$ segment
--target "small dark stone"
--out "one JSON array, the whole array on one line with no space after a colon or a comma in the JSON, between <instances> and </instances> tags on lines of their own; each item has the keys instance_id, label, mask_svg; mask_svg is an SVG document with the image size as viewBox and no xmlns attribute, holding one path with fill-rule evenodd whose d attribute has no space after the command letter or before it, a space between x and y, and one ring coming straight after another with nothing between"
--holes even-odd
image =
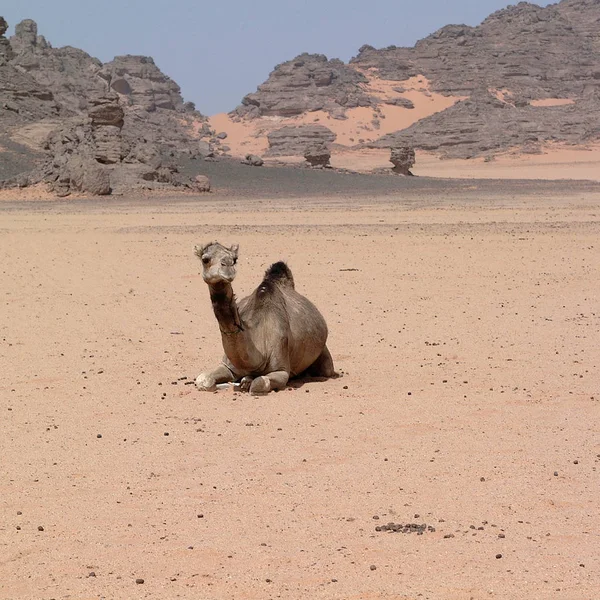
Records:
<instances>
[{"instance_id":1,"label":"small dark stone","mask_svg":"<svg viewBox=\"0 0 600 600\"><path fill-rule=\"evenodd\" d=\"M93 571L91 571L88 575L88 577L93 578L91 577L95 578L96 577L96 573Z\"/></svg>"},{"instance_id":2,"label":"small dark stone","mask_svg":"<svg viewBox=\"0 0 600 600\"><path fill-rule=\"evenodd\" d=\"M169 432L164 432L164 436L169 436Z\"/></svg>"},{"instance_id":3,"label":"small dark stone","mask_svg":"<svg viewBox=\"0 0 600 600\"><path fill-rule=\"evenodd\" d=\"M380 517L376 515L372 517L374 520L379 520Z\"/></svg>"},{"instance_id":4,"label":"small dark stone","mask_svg":"<svg viewBox=\"0 0 600 600\"><path fill-rule=\"evenodd\" d=\"M505 534L501 533L499 535L498 533L498 538L503 539L506 537Z\"/></svg>"},{"instance_id":5,"label":"small dark stone","mask_svg":"<svg viewBox=\"0 0 600 600\"><path fill-rule=\"evenodd\" d=\"M102 438L102 434L97 434L97 436L95 436L99 439Z\"/></svg>"},{"instance_id":6,"label":"small dark stone","mask_svg":"<svg viewBox=\"0 0 600 600\"><path fill-rule=\"evenodd\" d=\"M480 481L483 482L485 482L485 477L480 477Z\"/></svg>"},{"instance_id":7,"label":"small dark stone","mask_svg":"<svg viewBox=\"0 0 600 600\"><path fill-rule=\"evenodd\" d=\"M17 511L16 515L17 514L18 515L22 515L22 511Z\"/></svg>"},{"instance_id":8,"label":"small dark stone","mask_svg":"<svg viewBox=\"0 0 600 600\"><path fill-rule=\"evenodd\" d=\"M16 528L17 530L21 530L21 526L18 526L17 524Z\"/></svg>"},{"instance_id":9,"label":"small dark stone","mask_svg":"<svg viewBox=\"0 0 600 600\"><path fill-rule=\"evenodd\" d=\"M44 527L40 525L40 526L37 527L38 531L42 532L43 530L44 532Z\"/></svg>"},{"instance_id":10,"label":"small dark stone","mask_svg":"<svg viewBox=\"0 0 600 600\"><path fill-rule=\"evenodd\" d=\"M497 559L501 559L502 558L502 554L496 554L495 558Z\"/></svg>"},{"instance_id":11,"label":"small dark stone","mask_svg":"<svg viewBox=\"0 0 600 600\"><path fill-rule=\"evenodd\" d=\"M558 472L556 470L554 473L555 478L556 477L558 476Z\"/></svg>"},{"instance_id":12,"label":"small dark stone","mask_svg":"<svg viewBox=\"0 0 600 600\"><path fill-rule=\"evenodd\" d=\"M136 584L144 584L144 579L142 578L137 578L135 581Z\"/></svg>"},{"instance_id":13,"label":"small dark stone","mask_svg":"<svg viewBox=\"0 0 600 600\"><path fill-rule=\"evenodd\" d=\"M348 386L346 385L342 387L344 388L342 389L347 390L348 388Z\"/></svg>"},{"instance_id":14,"label":"small dark stone","mask_svg":"<svg viewBox=\"0 0 600 600\"><path fill-rule=\"evenodd\" d=\"M574 464L579 464L579 461L578 460L574 460L573 463Z\"/></svg>"},{"instance_id":15,"label":"small dark stone","mask_svg":"<svg viewBox=\"0 0 600 600\"><path fill-rule=\"evenodd\" d=\"M204 515L202 514L198 514L197 517L200 518L204 518Z\"/></svg>"},{"instance_id":16,"label":"small dark stone","mask_svg":"<svg viewBox=\"0 0 600 600\"><path fill-rule=\"evenodd\" d=\"M370 568L371 571L375 571L377 569L376 565L371 565Z\"/></svg>"}]
</instances>

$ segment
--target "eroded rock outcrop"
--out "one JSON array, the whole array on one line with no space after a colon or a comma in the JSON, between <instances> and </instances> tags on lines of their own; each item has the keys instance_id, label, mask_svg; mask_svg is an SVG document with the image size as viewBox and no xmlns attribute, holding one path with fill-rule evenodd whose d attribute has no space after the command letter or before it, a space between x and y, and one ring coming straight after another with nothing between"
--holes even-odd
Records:
<instances>
[{"instance_id":1,"label":"eroded rock outcrop","mask_svg":"<svg viewBox=\"0 0 600 600\"><path fill-rule=\"evenodd\" d=\"M326 168L331 166L330 164L331 152L328 146L323 141L309 144L304 152L304 157L309 165L314 168Z\"/></svg>"},{"instance_id":2,"label":"eroded rock outcrop","mask_svg":"<svg viewBox=\"0 0 600 600\"><path fill-rule=\"evenodd\" d=\"M391 152L390 161L393 165L392 171L398 174L408 176L413 176L411 170L415 163L415 153L414 149L406 146L397 147L391 148Z\"/></svg>"},{"instance_id":3,"label":"eroded rock outcrop","mask_svg":"<svg viewBox=\"0 0 600 600\"><path fill-rule=\"evenodd\" d=\"M103 65L99 72L100 77L105 80L109 88L120 95L125 106L138 106L151 113L159 108L184 112L193 110L191 105L186 106L181 94L179 86L158 68L151 57L135 55L116 56L113 61Z\"/></svg>"},{"instance_id":4,"label":"eroded rock outcrop","mask_svg":"<svg viewBox=\"0 0 600 600\"><path fill-rule=\"evenodd\" d=\"M309 125L287 126L268 133L269 150L266 155L273 156L303 156L307 147L312 145L321 143L327 145L335 141L336 137L335 133L326 127L321 125L316 124L314 125Z\"/></svg>"},{"instance_id":5,"label":"eroded rock outcrop","mask_svg":"<svg viewBox=\"0 0 600 600\"><path fill-rule=\"evenodd\" d=\"M288 117L319 110L326 111L337 117L343 117L345 109L361 106L371 106L374 102L359 85L368 81L365 76L337 59L328 60L326 56L318 54L302 54L291 60L276 66L266 82L259 86L257 91L244 97L240 106L236 108L233 114L248 118L263 116L279 116Z\"/></svg>"},{"instance_id":6,"label":"eroded rock outcrop","mask_svg":"<svg viewBox=\"0 0 600 600\"><path fill-rule=\"evenodd\" d=\"M38 160L34 139L43 140L45 135L31 135L34 129L51 132L42 148L47 158L40 169L16 178L11 176L16 168L0 169L0 177L9 180L7 184L47 181L61 196L73 192L106 193L106 176L111 180L110 189L126 190L127 185L149 187L156 185L192 185L180 176L177 169L168 169L161 163L166 156L199 156L199 140L206 139L216 153L222 153L219 140L192 103L184 102L178 85L162 73L151 58L140 56L120 56L105 65L76 47L54 48L38 32L37 24L29 18L16 25L14 35L8 40L3 36L7 29L6 20L0 19L0 140L5 150L5 164L24 165L27 161L11 160L23 149L30 153L32 160ZM11 146L9 136L26 139L31 148ZM89 167L89 174L84 178L81 170Z\"/></svg>"},{"instance_id":7,"label":"eroded rock outcrop","mask_svg":"<svg viewBox=\"0 0 600 600\"><path fill-rule=\"evenodd\" d=\"M245 159L241 161L242 163L247 165L259 167L264 165L264 161L260 156L253 154L246 154Z\"/></svg>"}]
</instances>

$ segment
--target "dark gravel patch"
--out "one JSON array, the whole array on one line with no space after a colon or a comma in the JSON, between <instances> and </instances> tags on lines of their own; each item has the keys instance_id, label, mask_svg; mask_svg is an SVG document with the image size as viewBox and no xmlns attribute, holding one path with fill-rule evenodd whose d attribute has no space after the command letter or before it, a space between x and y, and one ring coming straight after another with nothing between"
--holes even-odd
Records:
<instances>
[{"instance_id":1,"label":"dark gravel patch","mask_svg":"<svg viewBox=\"0 0 600 600\"><path fill-rule=\"evenodd\" d=\"M0 137L0 147L2 150L0 153L0 182L13 178L22 173L28 172L36 168L43 156L41 153L37 153L25 146L17 143L5 137Z\"/></svg>"}]
</instances>

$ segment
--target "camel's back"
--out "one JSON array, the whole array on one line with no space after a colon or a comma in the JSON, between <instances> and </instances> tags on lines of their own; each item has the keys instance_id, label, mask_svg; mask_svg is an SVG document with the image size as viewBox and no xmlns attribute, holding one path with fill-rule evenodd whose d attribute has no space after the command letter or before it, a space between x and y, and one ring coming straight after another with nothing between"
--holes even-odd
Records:
<instances>
[{"instance_id":1,"label":"camel's back","mask_svg":"<svg viewBox=\"0 0 600 600\"><path fill-rule=\"evenodd\" d=\"M312 302L293 289L282 289L289 320L290 336L288 347L290 356L290 366L293 374L299 374L313 364L323 350L327 341L328 331L324 317Z\"/></svg>"},{"instance_id":2,"label":"camel's back","mask_svg":"<svg viewBox=\"0 0 600 600\"><path fill-rule=\"evenodd\" d=\"M298 375L314 363L324 349L328 333L327 326L324 318L313 303L295 290L294 281L291 272L285 263L280 262L272 265L267 271L263 280L253 294L241 301L239 307L242 318L249 326L257 332L256 341L260 350L268 354L276 344L272 336L287 336L291 375Z\"/></svg>"}]
</instances>

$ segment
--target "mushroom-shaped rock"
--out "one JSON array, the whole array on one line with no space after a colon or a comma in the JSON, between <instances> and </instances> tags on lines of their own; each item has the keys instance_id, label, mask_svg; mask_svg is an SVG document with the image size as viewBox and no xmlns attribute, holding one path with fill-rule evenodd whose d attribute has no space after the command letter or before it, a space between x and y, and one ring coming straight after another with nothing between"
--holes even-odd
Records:
<instances>
[{"instance_id":1,"label":"mushroom-shaped rock","mask_svg":"<svg viewBox=\"0 0 600 600\"><path fill-rule=\"evenodd\" d=\"M392 169L395 173L409 176L413 175L410 170L415 165L415 153L414 149L407 146L400 147L395 147L391 148L390 162L394 165Z\"/></svg>"},{"instance_id":2,"label":"mushroom-shaped rock","mask_svg":"<svg viewBox=\"0 0 600 600\"><path fill-rule=\"evenodd\" d=\"M312 167L318 167L322 168L326 167L330 167L330 161L331 153L328 147L323 143L315 143L307 146L304 153L304 157L310 165Z\"/></svg>"}]
</instances>

